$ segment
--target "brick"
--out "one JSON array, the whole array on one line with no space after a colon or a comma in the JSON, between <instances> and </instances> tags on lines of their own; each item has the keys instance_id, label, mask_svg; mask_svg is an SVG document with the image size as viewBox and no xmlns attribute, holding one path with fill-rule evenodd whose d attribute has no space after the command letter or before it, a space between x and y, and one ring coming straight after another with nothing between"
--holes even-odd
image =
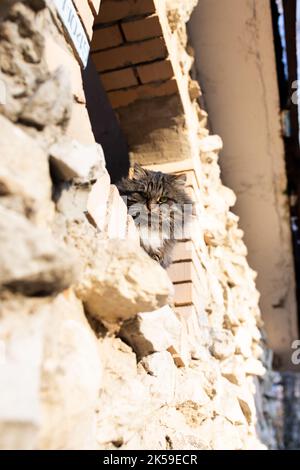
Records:
<instances>
[{"instance_id":1,"label":"brick","mask_svg":"<svg viewBox=\"0 0 300 470\"><path fill-rule=\"evenodd\" d=\"M73 0L73 1L84 26L89 39L91 40L93 35L94 16L88 3L87 0Z\"/></svg>"},{"instance_id":2,"label":"brick","mask_svg":"<svg viewBox=\"0 0 300 470\"><path fill-rule=\"evenodd\" d=\"M108 216L107 225L106 229L108 237L112 239L126 239L127 223L127 208L122 198L121 197L117 188L114 184L110 186L110 191L108 207Z\"/></svg>"},{"instance_id":3,"label":"brick","mask_svg":"<svg viewBox=\"0 0 300 470\"><path fill-rule=\"evenodd\" d=\"M127 90L113 91L108 93L109 98L112 106L115 109L125 106L127 106L135 101L142 99L149 99L153 97L165 96L174 94L178 92L177 84L175 80L170 80L170 81L159 83L161 84L152 84L142 85L138 87L131 88Z\"/></svg>"},{"instance_id":4,"label":"brick","mask_svg":"<svg viewBox=\"0 0 300 470\"><path fill-rule=\"evenodd\" d=\"M196 277L195 269L192 262L190 260L189 262L185 262L173 263L167 270L168 274L170 278L173 283L184 282L193 282L195 275Z\"/></svg>"},{"instance_id":5,"label":"brick","mask_svg":"<svg viewBox=\"0 0 300 470\"><path fill-rule=\"evenodd\" d=\"M177 284L174 286L175 288L174 302L176 306L187 305L192 305L194 302L194 294L193 284L190 282L186 282L188 283Z\"/></svg>"},{"instance_id":6,"label":"brick","mask_svg":"<svg viewBox=\"0 0 300 470\"><path fill-rule=\"evenodd\" d=\"M180 242L176 243L176 244L173 251L172 258L173 262L176 261L188 261L192 259L194 247L192 241L188 241L184 242Z\"/></svg>"},{"instance_id":7,"label":"brick","mask_svg":"<svg viewBox=\"0 0 300 470\"><path fill-rule=\"evenodd\" d=\"M167 271L169 276L173 283L191 282L195 285L197 290L203 297L207 296L208 289L207 280L203 268L194 252L194 256L191 261L185 262L174 263L169 267Z\"/></svg>"},{"instance_id":8,"label":"brick","mask_svg":"<svg viewBox=\"0 0 300 470\"><path fill-rule=\"evenodd\" d=\"M154 38L140 43L125 45L112 49L95 53L92 56L96 67L99 72L125 67L129 65L138 64L138 63L152 61L157 59L166 57L167 51L165 43L162 38Z\"/></svg>"},{"instance_id":9,"label":"brick","mask_svg":"<svg viewBox=\"0 0 300 470\"><path fill-rule=\"evenodd\" d=\"M110 27L98 29L97 28L94 32L91 47L91 51L95 51L107 49L113 47L119 46L123 43L123 39L118 24Z\"/></svg>"},{"instance_id":10,"label":"brick","mask_svg":"<svg viewBox=\"0 0 300 470\"><path fill-rule=\"evenodd\" d=\"M160 23L158 15L152 15L145 18L124 22L120 25L127 41L131 42L132 41L139 41L150 38L158 37L163 35L162 29Z\"/></svg>"},{"instance_id":11,"label":"brick","mask_svg":"<svg viewBox=\"0 0 300 470\"><path fill-rule=\"evenodd\" d=\"M101 81L106 91L117 90L117 89L126 88L138 85L137 77L134 74L133 69L129 68L128 69L124 69L106 73L101 74Z\"/></svg>"},{"instance_id":12,"label":"brick","mask_svg":"<svg viewBox=\"0 0 300 470\"><path fill-rule=\"evenodd\" d=\"M101 0L88 0L89 5L94 16L97 16L99 12Z\"/></svg>"},{"instance_id":13,"label":"brick","mask_svg":"<svg viewBox=\"0 0 300 470\"><path fill-rule=\"evenodd\" d=\"M110 192L110 178L107 172L97 179L96 183L93 185L87 200L87 210L92 219L97 227L100 231L104 231L106 224L107 205Z\"/></svg>"},{"instance_id":14,"label":"brick","mask_svg":"<svg viewBox=\"0 0 300 470\"><path fill-rule=\"evenodd\" d=\"M185 282L187 283L175 284L174 287L175 292L174 297L174 302L176 307L181 306L188 305L192 305L196 308L197 312L201 312L205 309L205 304L201 296L197 290L195 285L191 282Z\"/></svg>"},{"instance_id":15,"label":"brick","mask_svg":"<svg viewBox=\"0 0 300 470\"><path fill-rule=\"evenodd\" d=\"M173 69L170 60L162 60L164 61L159 61L149 64L142 65L137 67L137 71L141 81L144 84L158 81L167 80L173 77L174 75Z\"/></svg>"},{"instance_id":16,"label":"brick","mask_svg":"<svg viewBox=\"0 0 300 470\"><path fill-rule=\"evenodd\" d=\"M155 12L155 4L153 0L121 0L123 1L115 0L110 0L108 1L103 1L100 9L99 14L96 19L96 23L106 23L116 21L128 17L141 15L152 14Z\"/></svg>"}]
</instances>

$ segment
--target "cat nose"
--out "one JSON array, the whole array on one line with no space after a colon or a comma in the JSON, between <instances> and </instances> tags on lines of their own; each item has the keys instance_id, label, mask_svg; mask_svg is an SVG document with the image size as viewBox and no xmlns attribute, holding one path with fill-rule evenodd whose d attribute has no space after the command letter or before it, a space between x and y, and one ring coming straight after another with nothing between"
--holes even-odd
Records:
<instances>
[{"instance_id":1,"label":"cat nose","mask_svg":"<svg viewBox=\"0 0 300 470\"><path fill-rule=\"evenodd\" d=\"M147 207L149 211L152 211L155 207L156 204L154 203L150 200L148 201L147 202Z\"/></svg>"}]
</instances>

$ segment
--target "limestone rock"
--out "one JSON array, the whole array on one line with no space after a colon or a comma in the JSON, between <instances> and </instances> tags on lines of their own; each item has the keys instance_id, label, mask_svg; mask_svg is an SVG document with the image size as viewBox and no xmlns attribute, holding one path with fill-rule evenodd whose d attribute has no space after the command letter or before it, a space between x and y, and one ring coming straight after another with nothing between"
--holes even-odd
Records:
<instances>
[{"instance_id":1,"label":"limestone rock","mask_svg":"<svg viewBox=\"0 0 300 470\"><path fill-rule=\"evenodd\" d=\"M41 379L41 398L42 424L38 438L38 449L72 449L78 450L95 448L96 443L95 428L95 411L101 385L102 369L96 338L85 317L81 302L77 299L71 291L66 291L55 299L51 306L51 313L47 325L44 350L44 355Z\"/></svg>"},{"instance_id":2,"label":"limestone rock","mask_svg":"<svg viewBox=\"0 0 300 470\"><path fill-rule=\"evenodd\" d=\"M107 448L107 446L114 444L119 447L130 439L137 429L140 429L153 413L155 409L159 409L162 403L153 399L148 388L138 376L137 372L136 357L130 348L119 339L113 338L106 338L99 343L101 360L103 365L104 372L103 377L103 386L101 394L99 398L97 418L97 441L100 448Z\"/></svg>"},{"instance_id":3,"label":"limestone rock","mask_svg":"<svg viewBox=\"0 0 300 470\"><path fill-rule=\"evenodd\" d=\"M52 76L40 85L34 94L29 99L25 105L19 119L42 130L45 126L55 125L66 126L70 118L71 113L72 99L68 74L66 70L61 66Z\"/></svg>"},{"instance_id":4,"label":"limestone rock","mask_svg":"<svg viewBox=\"0 0 300 470\"><path fill-rule=\"evenodd\" d=\"M1 252L0 256L1 260L0 265L0 283L3 288L16 292L20 292L27 295L44 295L60 291L67 287L75 281L77 277L76 260L76 255L70 250L55 240L50 232L36 227L21 215L0 207L0 238Z\"/></svg>"},{"instance_id":5,"label":"limestone rock","mask_svg":"<svg viewBox=\"0 0 300 470\"><path fill-rule=\"evenodd\" d=\"M232 424L225 418L221 416L217 416L213 419L207 419L197 430L197 436L205 443L215 450L237 450L242 449L243 445L238 427L237 427Z\"/></svg>"},{"instance_id":6,"label":"limestone rock","mask_svg":"<svg viewBox=\"0 0 300 470\"><path fill-rule=\"evenodd\" d=\"M221 373L225 378L234 384L239 385L245 382L245 362L243 356L237 354L230 357L220 362Z\"/></svg>"},{"instance_id":7,"label":"limestone rock","mask_svg":"<svg viewBox=\"0 0 300 470\"><path fill-rule=\"evenodd\" d=\"M111 324L133 317L139 312L151 311L167 304L172 293L172 287L166 272L141 249L134 244L121 240L99 241L96 255L90 262L76 288L77 295L83 300L86 309L93 317Z\"/></svg>"},{"instance_id":8,"label":"limestone rock","mask_svg":"<svg viewBox=\"0 0 300 470\"><path fill-rule=\"evenodd\" d=\"M244 365L246 374L251 375L262 376L266 374L266 368L265 368L260 360L254 358L254 357L250 357L247 359L246 360Z\"/></svg>"},{"instance_id":9,"label":"limestone rock","mask_svg":"<svg viewBox=\"0 0 300 470\"><path fill-rule=\"evenodd\" d=\"M146 385L149 390L154 401L159 401L161 406L172 404L174 402L176 383L176 374L177 370L172 357L170 353L166 351L156 352L143 358L140 364L146 372L141 378L142 382Z\"/></svg>"},{"instance_id":10,"label":"limestone rock","mask_svg":"<svg viewBox=\"0 0 300 470\"><path fill-rule=\"evenodd\" d=\"M248 330L246 326L238 326L240 327L234 329L234 337L236 345L236 352L241 354L246 358L247 358L251 357L252 353L252 338L251 331Z\"/></svg>"},{"instance_id":11,"label":"limestone rock","mask_svg":"<svg viewBox=\"0 0 300 470\"><path fill-rule=\"evenodd\" d=\"M1 350L0 367L0 450L27 450L36 448L37 437L41 422L40 402L39 398L40 390L40 371L43 359L43 343L47 318L49 314L47 302L34 299L25 299L21 297L1 301L0 314L1 319L0 332L0 346Z\"/></svg>"},{"instance_id":12,"label":"limestone rock","mask_svg":"<svg viewBox=\"0 0 300 470\"><path fill-rule=\"evenodd\" d=\"M23 213L41 225L46 224L52 211L52 206L50 201L51 195L51 183L47 156L35 142L35 141L14 125L7 119L0 115L0 125L1 129L0 140L0 157L1 161L0 170L0 187L1 203L7 207L17 211Z\"/></svg>"},{"instance_id":13,"label":"limestone rock","mask_svg":"<svg viewBox=\"0 0 300 470\"><path fill-rule=\"evenodd\" d=\"M99 230L104 231L107 225L108 205L111 190L110 185L110 177L108 172L104 172L97 180L92 187L88 197L87 204L87 209L90 216Z\"/></svg>"},{"instance_id":14,"label":"limestone rock","mask_svg":"<svg viewBox=\"0 0 300 470\"><path fill-rule=\"evenodd\" d=\"M176 403L182 403L190 401L198 404L205 407L206 417L209 415L209 405L210 399L208 395L205 390L206 385L206 381L204 376L196 370L188 369L183 369L178 371L176 385L176 390L175 395Z\"/></svg>"},{"instance_id":15,"label":"limestone rock","mask_svg":"<svg viewBox=\"0 0 300 470\"><path fill-rule=\"evenodd\" d=\"M218 135L210 135L200 140L199 147L200 147L200 151L204 153L216 151L221 150L223 146L223 143L221 139Z\"/></svg>"},{"instance_id":16,"label":"limestone rock","mask_svg":"<svg viewBox=\"0 0 300 470\"><path fill-rule=\"evenodd\" d=\"M189 356L189 347L188 343L182 345L182 326L174 313L169 306L165 306L153 312L140 313L134 318L124 323L120 331L120 336L126 340L133 348L139 358L146 356L154 352L168 351L173 356L174 362L179 365L183 365L188 362Z\"/></svg>"},{"instance_id":17,"label":"limestone rock","mask_svg":"<svg viewBox=\"0 0 300 470\"><path fill-rule=\"evenodd\" d=\"M225 359L230 356L234 354L235 349L235 345L234 338L231 332L227 330L222 330L212 329L212 344L210 348L212 355L218 359Z\"/></svg>"},{"instance_id":18,"label":"limestone rock","mask_svg":"<svg viewBox=\"0 0 300 470\"><path fill-rule=\"evenodd\" d=\"M85 183L96 179L101 175L105 168L105 159L101 145L96 143L93 145L83 145L76 141L65 138L51 146L49 150L50 160L58 177L66 181L72 180L76 182Z\"/></svg>"},{"instance_id":19,"label":"limestone rock","mask_svg":"<svg viewBox=\"0 0 300 470\"><path fill-rule=\"evenodd\" d=\"M234 387L226 378L221 377L218 384L217 393L213 400L213 404L214 410L216 414L222 416L228 420L232 423L236 425L242 424L246 424L245 417L243 413L238 399L237 394L238 387Z\"/></svg>"}]
</instances>

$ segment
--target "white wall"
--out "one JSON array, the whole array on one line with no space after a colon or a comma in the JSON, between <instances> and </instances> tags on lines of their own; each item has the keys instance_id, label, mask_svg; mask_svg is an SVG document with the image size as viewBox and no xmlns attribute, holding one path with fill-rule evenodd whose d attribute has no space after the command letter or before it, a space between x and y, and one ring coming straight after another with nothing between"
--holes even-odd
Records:
<instances>
[{"instance_id":1,"label":"white wall","mask_svg":"<svg viewBox=\"0 0 300 470\"><path fill-rule=\"evenodd\" d=\"M223 138L224 146L220 160L223 176L223 181L235 191L238 197L234 210L240 217L241 226L245 232L245 241L249 250L249 262L258 273L257 285L261 293L261 306L270 345L281 358L284 369L292 366L290 361L292 340L298 337L294 285L294 274L287 200L285 195L286 183L283 143L280 134L279 103L272 32L271 13L268 0L199 0L189 25L191 44L195 50L197 74L203 92L212 130Z\"/></svg>"}]
</instances>

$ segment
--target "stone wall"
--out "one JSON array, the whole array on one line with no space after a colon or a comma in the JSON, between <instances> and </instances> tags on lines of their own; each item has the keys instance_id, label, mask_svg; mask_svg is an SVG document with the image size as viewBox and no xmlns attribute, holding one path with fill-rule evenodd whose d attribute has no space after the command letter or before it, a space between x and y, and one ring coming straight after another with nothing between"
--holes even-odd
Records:
<instances>
[{"instance_id":1,"label":"stone wall","mask_svg":"<svg viewBox=\"0 0 300 470\"><path fill-rule=\"evenodd\" d=\"M164 10L156 1L104 1L99 14L124 9L124 17L140 19L135 9L145 4L150 9L141 13L148 25L150 13L161 26L159 37L173 71L174 92L157 97L140 95L125 106L112 100L129 143L132 159L165 171L187 173L189 190L198 204L191 237L178 243L168 274L140 248L138 233L115 186L111 185L101 146L95 143L87 113L79 66L52 2L41 1L15 2L4 14L0 27L0 79L5 84L7 100L0 108L1 116L0 153L1 241L0 280L1 288L0 339L0 447L6 449L251 449L277 446L272 424L276 413L266 406L273 382L270 366L270 355L265 349L254 274L247 264L243 233L238 227L238 218L229 210L236 200L232 191L222 185L217 160L222 141L216 136L210 136L205 126L205 112L198 107L199 87L191 80L188 73L192 60L185 51L186 42L185 23L195 2L167 2ZM100 2L88 1L82 11L83 2L75 2L89 37L91 33L92 13L96 14ZM139 44L142 51L147 50L146 39ZM115 23L110 19L111 34L115 35ZM140 29L128 29L128 34L137 34Z\"/></svg>"},{"instance_id":2,"label":"stone wall","mask_svg":"<svg viewBox=\"0 0 300 470\"><path fill-rule=\"evenodd\" d=\"M221 168L224 182L234 190L237 196L236 212L240 217L240 226L245 232L245 239L249 252L248 258L251 265L258 273L257 286L261 294L260 304L270 347L276 356L276 367L282 370L297 369L291 360L291 345L299 336L295 290L294 260L291 239L291 227L285 161L285 154L282 129L272 21L271 2L258 0L250 2L246 0L199 0L189 23L190 40L195 52L195 71L202 87L205 103L213 131L221 135L224 143L221 153Z\"/></svg>"}]
</instances>

